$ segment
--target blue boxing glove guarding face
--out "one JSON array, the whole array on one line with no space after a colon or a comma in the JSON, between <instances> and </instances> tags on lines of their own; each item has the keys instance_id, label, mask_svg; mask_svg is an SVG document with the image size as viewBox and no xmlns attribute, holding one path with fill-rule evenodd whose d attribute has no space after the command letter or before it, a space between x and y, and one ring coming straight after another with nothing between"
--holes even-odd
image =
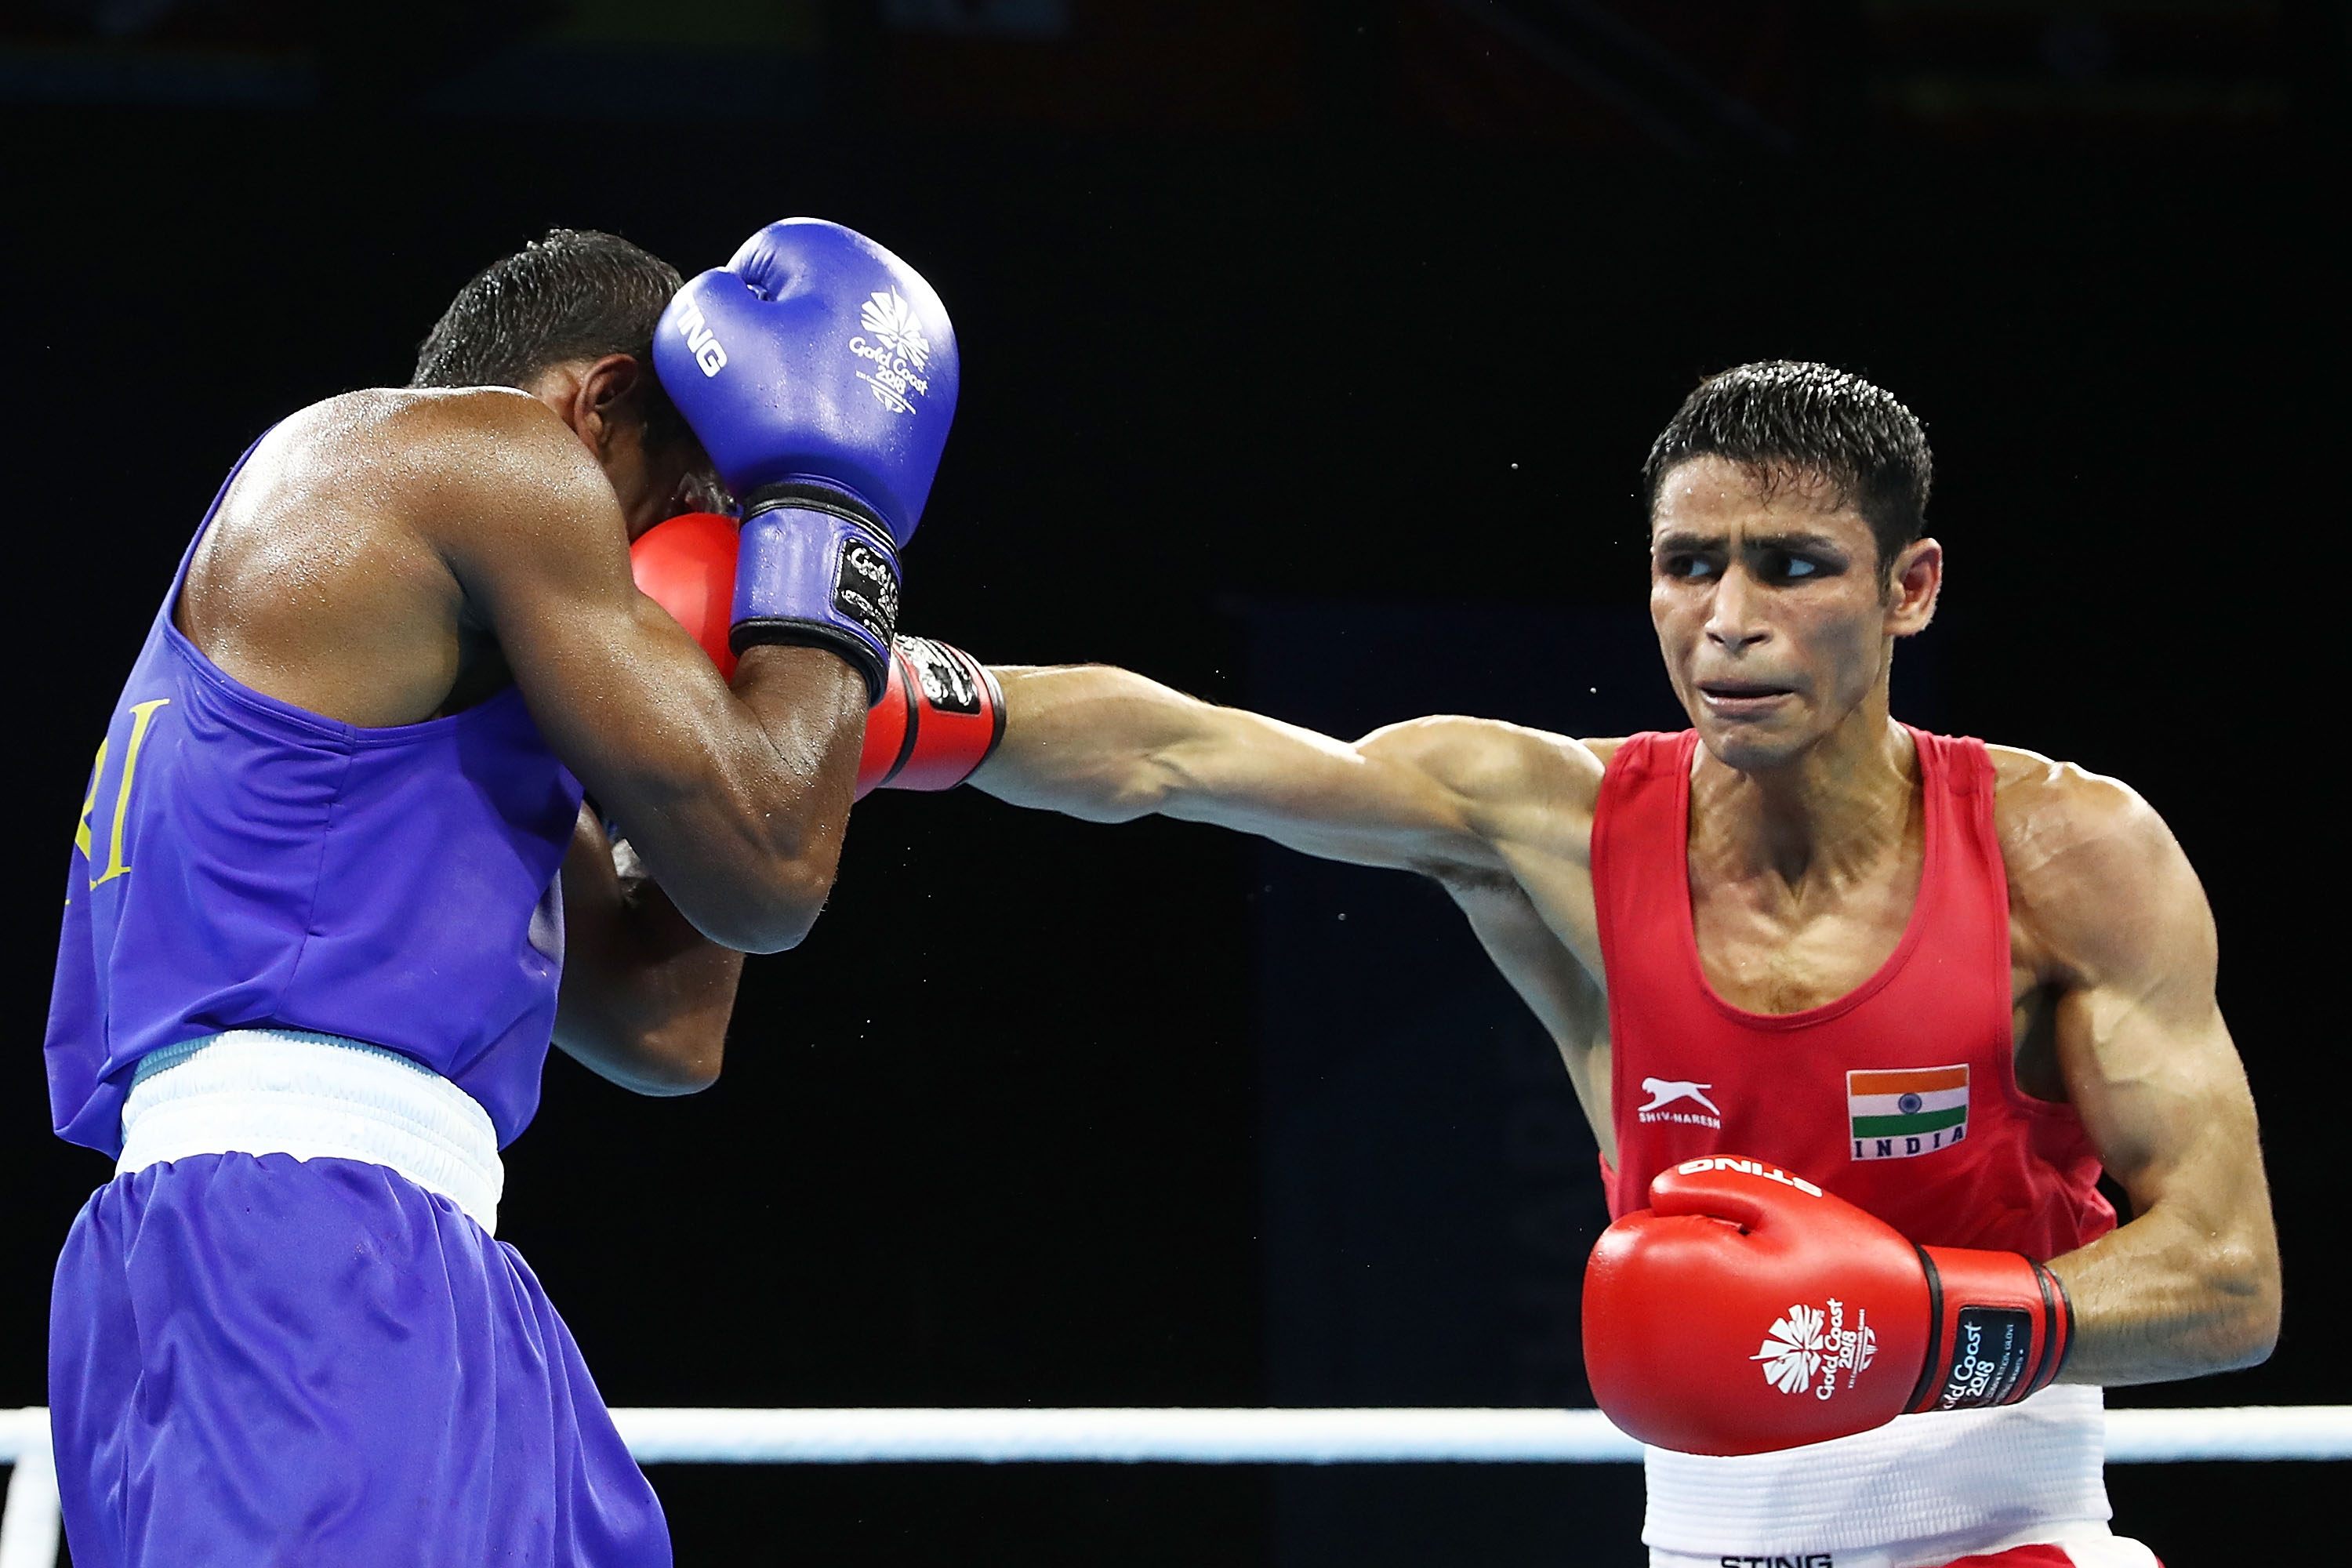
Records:
<instances>
[{"instance_id":1,"label":"blue boxing glove guarding face","mask_svg":"<svg viewBox=\"0 0 2352 1568\"><path fill-rule=\"evenodd\" d=\"M886 679L898 594L897 552L913 534L945 444L957 398L959 363L951 327L940 300L917 272L862 235L818 219L792 219L768 226L744 243L727 266L690 279L672 300L656 331L655 370L745 509L730 642L738 651L765 641L828 646L859 667L877 700Z\"/></svg>"}]
</instances>

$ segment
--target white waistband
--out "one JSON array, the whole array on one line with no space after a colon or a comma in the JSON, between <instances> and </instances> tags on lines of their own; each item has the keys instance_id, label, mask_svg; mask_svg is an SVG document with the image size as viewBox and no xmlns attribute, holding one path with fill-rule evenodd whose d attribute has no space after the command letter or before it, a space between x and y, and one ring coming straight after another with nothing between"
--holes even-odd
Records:
<instances>
[{"instance_id":1,"label":"white waistband","mask_svg":"<svg viewBox=\"0 0 2352 1568\"><path fill-rule=\"evenodd\" d=\"M2115 1535L2104 1521L2079 1521L2033 1526L2021 1531L1975 1534L1903 1543L1888 1549L1771 1555L1690 1554L1651 1549L1648 1568L1722 1568L1725 1563L1801 1565L1805 1568L1937 1568L1964 1557L1990 1556L2029 1545L2058 1546L2074 1568L2161 1568L2160 1563L2143 1542Z\"/></svg>"},{"instance_id":2,"label":"white waistband","mask_svg":"<svg viewBox=\"0 0 2352 1568\"><path fill-rule=\"evenodd\" d=\"M504 1176L494 1128L483 1107L453 1083L405 1057L338 1036L278 1029L232 1030L156 1053L140 1064L122 1114L123 1145L116 1173L127 1174L149 1165L206 1153L289 1154L297 1159L340 1158L387 1166L423 1189L446 1196L493 1236Z\"/></svg>"},{"instance_id":3,"label":"white waistband","mask_svg":"<svg viewBox=\"0 0 2352 1568\"><path fill-rule=\"evenodd\" d=\"M1648 1505L1643 1541L1664 1551L1705 1556L1842 1552L1956 1535L1998 1536L2028 1529L2039 1521L2104 1521L2112 1516L2104 1484L2103 1394L2095 1388L2059 1384L2011 1407L1904 1416L1874 1431L1772 1454L1722 1458L1645 1449Z\"/></svg>"}]
</instances>

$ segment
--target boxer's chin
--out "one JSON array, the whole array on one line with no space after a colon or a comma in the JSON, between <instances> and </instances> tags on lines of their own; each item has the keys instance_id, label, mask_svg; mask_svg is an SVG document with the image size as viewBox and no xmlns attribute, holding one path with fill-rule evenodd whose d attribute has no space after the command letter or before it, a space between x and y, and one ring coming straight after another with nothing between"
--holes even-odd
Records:
<instances>
[{"instance_id":1,"label":"boxer's chin","mask_svg":"<svg viewBox=\"0 0 2352 1568\"><path fill-rule=\"evenodd\" d=\"M1717 763L1744 773L1771 773L1795 763L1822 738L1811 726L1791 721L1801 717L1791 713L1774 721L1727 721L1704 711L1694 717L1703 744Z\"/></svg>"}]
</instances>

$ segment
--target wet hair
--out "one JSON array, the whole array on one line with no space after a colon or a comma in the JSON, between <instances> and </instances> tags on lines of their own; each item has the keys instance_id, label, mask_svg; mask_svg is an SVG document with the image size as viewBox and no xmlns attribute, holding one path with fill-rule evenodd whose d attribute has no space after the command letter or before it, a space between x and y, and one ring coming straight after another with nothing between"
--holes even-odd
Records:
<instances>
[{"instance_id":1,"label":"wet hair","mask_svg":"<svg viewBox=\"0 0 2352 1568\"><path fill-rule=\"evenodd\" d=\"M556 363L617 353L633 354L646 368L643 407L648 446L659 447L685 431L685 424L653 374L652 345L658 319L682 281L675 268L616 235L556 227L523 249L487 267L462 289L420 346L411 385L418 388L491 385L522 388Z\"/></svg>"},{"instance_id":2,"label":"wet hair","mask_svg":"<svg viewBox=\"0 0 2352 1568\"><path fill-rule=\"evenodd\" d=\"M1746 468L1768 489L1787 477L1808 477L1828 481L1870 524L1884 574L1905 546L1922 535L1932 480L1932 456L1921 422L1889 393L1857 376L1818 363L1770 361L1740 365L1706 378L1692 392L1654 443L1644 466L1645 503L1653 511L1666 476L1682 463L1706 456L1718 456Z\"/></svg>"}]
</instances>

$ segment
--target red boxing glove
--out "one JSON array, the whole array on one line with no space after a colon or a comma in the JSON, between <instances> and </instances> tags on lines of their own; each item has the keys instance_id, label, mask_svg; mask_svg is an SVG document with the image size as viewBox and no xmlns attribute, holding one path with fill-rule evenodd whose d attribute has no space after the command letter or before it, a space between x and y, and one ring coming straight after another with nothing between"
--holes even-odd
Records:
<instances>
[{"instance_id":1,"label":"red boxing glove","mask_svg":"<svg viewBox=\"0 0 2352 1568\"><path fill-rule=\"evenodd\" d=\"M712 513L688 513L665 521L638 538L630 547L631 568L638 588L667 611L710 656L722 679L731 680L738 659L729 646L738 548L738 528L733 519Z\"/></svg>"},{"instance_id":2,"label":"red boxing glove","mask_svg":"<svg viewBox=\"0 0 2352 1568\"><path fill-rule=\"evenodd\" d=\"M886 693L869 715L856 791L858 799L877 788L940 792L959 785L993 752L1004 731L1004 707L1001 689L989 669L963 650L934 640L903 636L895 639Z\"/></svg>"},{"instance_id":3,"label":"red boxing glove","mask_svg":"<svg viewBox=\"0 0 2352 1568\"><path fill-rule=\"evenodd\" d=\"M1619 1428L1649 1444L1695 1454L1740 1455L1788 1448L1871 1429L1906 1413L2015 1404L2055 1380L2072 1342L2072 1306L2054 1274L2021 1254L1918 1247L1868 1213L1768 1163L1728 1155L1685 1161L1652 1182L1650 1208L1626 1215L1603 1234L1587 1266L1583 1306L1584 1356L1597 1403Z\"/></svg>"},{"instance_id":4,"label":"red boxing glove","mask_svg":"<svg viewBox=\"0 0 2352 1568\"><path fill-rule=\"evenodd\" d=\"M884 696L869 713L857 778L857 799L879 787L939 792L959 784L991 754L1003 734L1004 712L1001 689L988 669L963 650L929 639L902 637L896 639ZM731 679L738 659L729 646L739 536L734 520L719 514L693 513L669 519L648 531L630 546L632 572L639 588L669 613L709 654L723 678Z\"/></svg>"}]
</instances>

